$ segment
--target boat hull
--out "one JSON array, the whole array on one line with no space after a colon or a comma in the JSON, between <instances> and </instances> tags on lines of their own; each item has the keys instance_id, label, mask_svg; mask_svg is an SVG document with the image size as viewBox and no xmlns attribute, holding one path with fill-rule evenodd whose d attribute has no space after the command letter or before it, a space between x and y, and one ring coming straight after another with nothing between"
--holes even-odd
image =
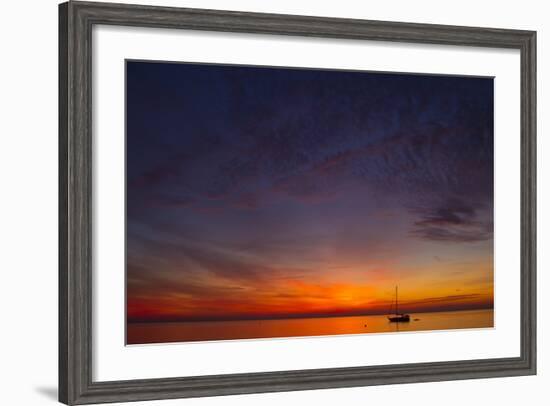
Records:
<instances>
[{"instance_id":1,"label":"boat hull","mask_svg":"<svg viewBox=\"0 0 550 406\"><path fill-rule=\"evenodd\" d=\"M394 316L388 317L389 322L410 322L410 316L408 315L400 315L398 316Z\"/></svg>"}]
</instances>

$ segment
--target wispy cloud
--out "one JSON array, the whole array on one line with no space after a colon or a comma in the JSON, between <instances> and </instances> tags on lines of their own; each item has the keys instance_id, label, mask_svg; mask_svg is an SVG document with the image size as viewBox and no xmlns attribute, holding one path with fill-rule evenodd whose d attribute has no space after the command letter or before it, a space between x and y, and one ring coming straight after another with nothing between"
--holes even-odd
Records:
<instances>
[{"instance_id":1,"label":"wispy cloud","mask_svg":"<svg viewBox=\"0 0 550 406\"><path fill-rule=\"evenodd\" d=\"M427 240L446 242L475 242L488 240L492 238L493 232L492 222L490 218L479 219L478 213L482 208L472 206L459 199L452 199L447 201L442 205L428 209L416 209L420 219L415 221L411 234L416 237Z\"/></svg>"}]
</instances>

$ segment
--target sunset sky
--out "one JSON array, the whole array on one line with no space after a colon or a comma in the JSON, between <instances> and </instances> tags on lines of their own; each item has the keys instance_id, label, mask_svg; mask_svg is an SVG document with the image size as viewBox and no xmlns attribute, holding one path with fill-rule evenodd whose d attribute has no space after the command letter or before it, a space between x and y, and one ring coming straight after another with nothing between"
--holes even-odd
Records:
<instances>
[{"instance_id":1,"label":"sunset sky","mask_svg":"<svg viewBox=\"0 0 550 406\"><path fill-rule=\"evenodd\" d=\"M408 312L485 308L493 306L493 78L479 78L192 64L137 62L127 61L127 309L128 321L219 320L388 313L395 286L399 284L401 308Z\"/></svg>"}]
</instances>

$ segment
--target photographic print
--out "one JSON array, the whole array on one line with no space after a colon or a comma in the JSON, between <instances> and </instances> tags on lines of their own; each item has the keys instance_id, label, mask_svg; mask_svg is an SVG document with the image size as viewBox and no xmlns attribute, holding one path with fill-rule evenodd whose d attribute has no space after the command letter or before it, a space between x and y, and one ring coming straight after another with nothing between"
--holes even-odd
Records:
<instances>
[{"instance_id":1,"label":"photographic print","mask_svg":"<svg viewBox=\"0 0 550 406\"><path fill-rule=\"evenodd\" d=\"M133 344L362 334L493 327L493 145L494 86L492 77L462 76L127 60L126 73L126 343Z\"/></svg>"}]
</instances>

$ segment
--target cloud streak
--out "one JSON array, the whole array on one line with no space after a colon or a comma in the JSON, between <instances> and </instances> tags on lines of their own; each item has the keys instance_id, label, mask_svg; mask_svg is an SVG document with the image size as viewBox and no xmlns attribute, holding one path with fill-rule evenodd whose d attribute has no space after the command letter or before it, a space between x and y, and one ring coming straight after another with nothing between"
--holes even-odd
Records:
<instances>
[{"instance_id":1,"label":"cloud streak","mask_svg":"<svg viewBox=\"0 0 550 406\"><path fill-rule=\"evenodd\" d=\"M414 222L414 226L411 234L416 237L427 240L443 242L458 243L477 242L492 239L493 231L492 221L486 219L483 221L478 219L478 214L479 208L475 208L458 199L454 199L446 202L442 205L431 209L418 210L420 219Z\"/></svg>"}]
</instances>

